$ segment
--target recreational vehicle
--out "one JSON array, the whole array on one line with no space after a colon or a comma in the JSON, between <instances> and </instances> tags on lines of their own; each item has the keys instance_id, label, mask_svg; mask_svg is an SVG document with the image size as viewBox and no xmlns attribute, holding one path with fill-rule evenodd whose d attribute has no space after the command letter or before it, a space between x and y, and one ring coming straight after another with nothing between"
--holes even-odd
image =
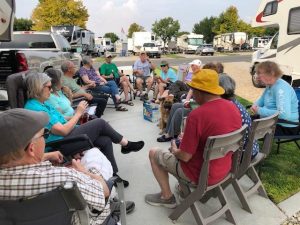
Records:
<instances>
[{"instance_id":1,"label":"recreational vehicle","mask_svg":"<svg viewBox=\"0 0 300 225\"><path fill-rule=\"evenodd\" d=\"M177 43L178 51L181 52L186 53L190 53L194 54L196 51L197 47L205 43L204 42L203 36L204 37L202 34L189 33L191 34L185 34L177 38Z\"/></svg>"},{"instance_id":2,"label":"recreational vehicle","mask_svg":"<svg viewBox=\"0 0 300 225\"><path fill-rule=\"evenodd\" d=\"M244 32L235 32L231 33L226 33L214 36L213 45L216 50L219 51L229 51L240 50L242 44L246 42L247 40L247 34Z\"/></svg>"},{"instance_id":3,"label":"recreational vehicle","mask_svg":"<svg viewBox=\"0 0 300 225\"><path fill-rule=\"evenodd\" d=\"M112 43L111 38L98 37L98 39L97 37L95 41L97 45L98 44L102 45L105 51L107 51L114 52L115 50L114 44Z\"/></svg>"},{"instance_id":4,"label":"recreational vehicle","mask_svg":"<svg viewBox=\"0 0 300 225\"><path fill-rule=\"evenodd\" d=\"M51 32L54 32L62 35L67 39L70 44L72 49L77 52L81 52L85 54L93 54L94 49L95 45L95 36L93 32L86 29L81 28L77 26L69 25L60 25L58 26L52 26L51 28Z\"/></svg>"},{"instance_id":5,"label":"recreational vehicle","mask_svg":"<svg viewBox=\"0 0 300 225\"><path fill-rule=\"evenodd\" d=\"M279 31L271 40L264 49L259 50L253 53L252 58L252 64L250 70L250 72L254 86L259 87L263 86L257 80L255 69L256 64L263 61L269 60L277 62L285 75L290 76L294 83L300 79L300 66L298 58L300 54L300 1L298 0L277 1L271 0L262 0L255 18L252 22L252 27L279 27Z\"/></svg>"}]
</instances>

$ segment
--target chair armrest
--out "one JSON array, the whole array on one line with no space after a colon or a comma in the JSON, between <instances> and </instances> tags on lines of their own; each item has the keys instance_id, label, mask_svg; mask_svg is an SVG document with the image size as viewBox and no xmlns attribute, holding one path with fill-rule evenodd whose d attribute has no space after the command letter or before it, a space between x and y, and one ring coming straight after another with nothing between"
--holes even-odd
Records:
<instances>
[{"instance_id":1,"label":"chair armrest","mask_svg":"<svg viewBox=\"0 0 300 225\"><path fill-rule=\"evenodd\" d=\"M63 155L68 156L73 155L80 152L87 150L94 147L93 144L89 138L86 134L80 134L82 135L77 135L72 137L68 137L60 140L49 142L46 145L47 148L50 148L49 152L59 150Z\"/></svg>"},{"instance_id":2,"label":"chair armrest","mask_svg":"<svg viewBox=\"0 0 300 225\"><path fill-rule=\"evenodd\" d=\"M282 119L278 119L277 121L277 125L279 123L283 123L287 124L300 126L300 123L299 122L295 122Z\"/></svg>"}]
</instances>

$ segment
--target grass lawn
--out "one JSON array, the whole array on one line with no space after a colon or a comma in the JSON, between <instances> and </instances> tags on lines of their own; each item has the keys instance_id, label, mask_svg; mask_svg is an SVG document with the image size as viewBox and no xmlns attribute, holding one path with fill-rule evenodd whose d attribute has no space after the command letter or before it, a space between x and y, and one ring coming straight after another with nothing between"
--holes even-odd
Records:
<instances>
[{"instance_id":1,"label":"grass lawn","mask_svg":"<svg viewBox=\"0 0 300 225\"><path fill-rule=\"evenodd\" d=\"M185 58L185 57L175 54L165 54L167 55L162 55L163 58L175 58L173 59L181 58Z\"/></svg>"},{"instance_id":2,"label":"grass lawn","mask_svg":"<svg viewBox=\"0 0 300 225\"><path fill-rule=\"evenodd\" d=\"M277 145L274 143L272 147L272 150L269 156L263 163L260 176L266 190L271 200L276 204L284 200L300 191L300 151L297 146L293 143L280 144L280 153L278 154L276 153ZM239 97L237 97L240 102L244 105L251 105L251 102L248 101Z\"/></svg>"},{"instance_id":3,"label":"grass lawn","mask_svg":"<svg viewBox=\"0 0 300 225\"><path fill-rule=\"evenodd\" d=\"M93 62L98 62L102 63L105 62L105 58L103 57L99 57L92 59L95 61Z\"/></svg>"}]
</instances>

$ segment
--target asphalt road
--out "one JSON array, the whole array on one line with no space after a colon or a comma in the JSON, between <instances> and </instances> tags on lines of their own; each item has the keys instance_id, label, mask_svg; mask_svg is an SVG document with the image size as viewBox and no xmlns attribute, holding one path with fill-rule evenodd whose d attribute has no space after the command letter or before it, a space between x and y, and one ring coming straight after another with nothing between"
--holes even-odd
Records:
<instances>
[{"instance_id":1,"label":"asphalt road","mask_svg":"<svg viewBox=\"0 0 300 225\"><path fill-rule=\"evenodd\" d=\"M247 54L243 55L244 54L238 55L240 54L233 54L235 55L231 55L211 56L201 56L189 55L188 54L186 58L165 58L165 57L158 59L155 58L150 60L155 63L153 64L159 65L159 64L162 59L167 60L170 64L171 65L176 66L180 64L187 63L188 63L195 59L199 59L201 60L203 64L210 62L220 62L224 63L229 62L251 62L251 54ZM116 59L112 61L118 66L129 66L133 65L137 57L132 57L124 58L126 57L122 58L116 58ZM97 68L103 63L96 62L94 62L95 67Z\"/></svg>"}]
</instances>

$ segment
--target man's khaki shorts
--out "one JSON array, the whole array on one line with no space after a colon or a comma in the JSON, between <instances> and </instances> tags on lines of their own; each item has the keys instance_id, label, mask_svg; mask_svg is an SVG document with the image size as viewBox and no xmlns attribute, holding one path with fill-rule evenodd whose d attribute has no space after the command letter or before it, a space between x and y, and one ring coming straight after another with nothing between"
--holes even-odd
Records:
<instances>
[{"instance_id":1,"label":"man's khaki shorts","mask_svg":"<svg viewBox=\"0 0 300 225\"><path fill-rule=\"evenodd\" d=\"M171 152L158 149L155 154L155 158L156 162L164 168L165 168L166 171L170 173L177 178L183 179L184 180L188 182L191 182L189 178L185 175L182 169L178 160Z\"/></svg>"}]
</instances>

